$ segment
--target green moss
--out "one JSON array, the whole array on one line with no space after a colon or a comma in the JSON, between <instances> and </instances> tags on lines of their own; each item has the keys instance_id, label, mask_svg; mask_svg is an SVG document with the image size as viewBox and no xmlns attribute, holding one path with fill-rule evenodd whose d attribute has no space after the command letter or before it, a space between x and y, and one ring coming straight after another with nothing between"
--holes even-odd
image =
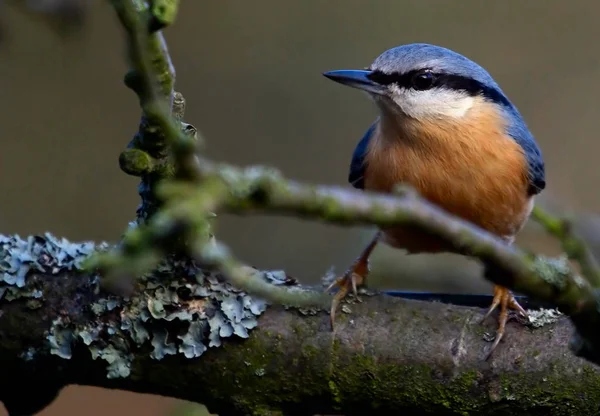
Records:
<instances>
[{"instance_id":1,"label":"green moss","mask_svg":"<svg viewBox=\"0 0 600 416\"><path fill-rule=\"evenodd\" d=\"M449 321L456 324L463 324L465 319L464 314L461 312L450 312L449 316L448 317Z\"/></svg>"},{"instance_id":2,"label":"green moss","mask_svg":"<svg viewBox=\"0 0 600 416\"><path fill-rule=\"evenodd\" d=\"M166 162L156 166L154 171L156 178L157 181L159 181L166 178L173 178L175 175L175 165L169 161Z\"/></svg>"},{"instance_id":3,"label":"green moss","mask_svg":"<svg viewBox=\"0 0 600 416\"><path fill-rule=\"evenodd\" d=\"M485 335L487 331L486 327L482 325L477 325L475 326L474 327L474 331L477 336L483 338Z\"/></svg>"},{"instance_id":4,"label":"green moss","mask_svg":"<svg viewBox=\"0 0 600 416\"><path fill-rule=\"evenodd\" d=\"M347 323L350 321L351 317L351 313L345 313L341 310L344 303L342 303L342 304L337 312L335 316L335 324L343 323Z\"/></svg>"},{"instance_id":5,"label":"green moss","mask_svg":"<svg viewBox=\"0 0 600 416\"><path fill-rule=\"evenodd\" d=\"M303 359L304 357L307 361L311 361L318 354L319 350L315 347L311 345L306 345L302 347L302 351Z\"/></svg>"},{"instance_id":6,"label":"green moss","mask_svg":"<svg viewBox=\"0 0 600 416\"><path fill-rule=\"evenodd\" d=\"M177 13L179 4L179 0L161 0L152 2L151 11L153 17L157 19L160 23L161 28L165 26L173 24L175 20Z\"/></svg>"},{"instance_id":7,"label":"green moss","mask_svg":"<svg viewBox=\"0 0 600 416\"><path fill-rule=\"evenodd\" d=\"M519 402L523 409L535 409L539 411L544 408L552 411L553 415L595 414L600 400L600 375L587 365L582 368L582 374L581 378L571 377L566 377L561 372L551 369L544 374L543 382L539 382L541 375L515 372L509 375L500 376L501 400L515 400ZM586 397L582 397L583 392L587 392Z\"/></svg>"},{"instance_id":8,"label":"green moss","mask_svg":"<svg viewBox=\"0 0 600 416\"><path fill-rule=\"evenodd\" d=\"M458 412L467 412L475 410L478 402L470 393L477 378L477 373L473 371L467 371L451 381L446 383L437 382L432 370L424 365L412 365L400 366L396 364L380 363L368 355L363 355L354 358L351 366L338 367L333 372L331 381L339 390L335 399L350 407L355 397L360 397L361 403L370 402L373 408L382 407L399 410L409 407L420 408L426 403L428 408L423 410L433 412L442 409L451 409ZM365 400L365 391L370 400Z\"/></svg>"},{"instance_id":9,"label":"green moss","mask_svg":"<svg viewBox=\"0 0 600 416\"><path fill-rule=\"evenodd\" d=\"M300 324L294 324L292 327L292 329L293 333L300 337L302 337L303 333L305 332L304 330Z\"/></svg>"},{"instance_id":10,"label":"green moss","mask_svg":"<svg viewBox=\"0 0 600 416\"><path fill-rule=\"evenodd\" d=\"M250 338L235 346L224 355L216 354L203 360L195 372L187 375L206 391L206 397L231 403L239 411L249 414L275 414L272 409L288 409L292 406L301 406L309 399L340 410L353 409L354 413L383 409L387 412L421 409L424 414L461 415L506 415L507 402L513 408L516 402L521 414L541 414L564 415L593 413L600 399L600 375L589 365L582 366L581 377L573 376L566 377L558 370L544 370L544 374L514 372L498 377L481 373L474 369L463 369L453 378L451 365L447 368L432 367L422 364L387 362L368 354L352 356L351 362L345 359L348 355L344 345L334 338L328 352L309 343L300 346L302 353L292 364L286 357L286 349L292 347L273 334L269 337L257 330ZM186 375L161 372L156 376L176 378L173 383L185 383ZM265 370L265 376L261 377L256 370ZM304 328L311 335L314 328ZM220 377L211 377L217 371Z\"/></svg>"},{"instance_id":11,"label":"green moss","mask_svg":"<svg viewBox=\"0 0 600 416\"><path fill-rule=\"evenodd\" d=\"M119 159L120 168L129 175L138 176L151 172L154 168L155 162L149 154L142 150L132 148L121 152Z\"/></svg>"},{"instance_id":12,"label":"green moss","mask_svg":"<svg viewBox=\"0 0 600 416\"><path fill-rule=\"evenodd\" d=\"M343 211L340 207L338 202L332 197L330 198L325 198L321 201L321 205L322 211L326 219L327 218L339 218L343 215Z\"/></svg>"},{"instance_id":13,"label":"green moss","mask_svg":"<svg viewBox=\"0 0 600 416\"><path fill-rule=\"evenodd\" d=\"M252 416L284 416L284 414L280 411L275 411L266 407L262 406L261 406L257 408L252 412Z\"/></svg>"},{"instance_id":14,"label":"green moss","mask_svg":"<svg viewBox=\"0 0 600 416\"><path fill-rule=\"evenodd\" d=\"M336 384L333 380L329 380L328 385L332 396L335 403L340 404L342 403L342 399L340 393L340 392Z\"/></svg>"},{"instance_id":15,"label":"green moss","mask_svg":"<svg viewBox=\"0 0 600 416\"><path fill-rule=\"evenodd\" d=\"M318 396L323 394L318 390L323 388L322 382L310 378L309 374L305 374L303 369L308 368L310 363L317 358L318 350L310 346L303 347L304 355L298 360L295 372L281 371L282 366L289 365L285 358L287 355L283 344L277 336L266 337L263 333L252 336L233 348L227 355L227 360L221 360L219 354L206 359L203 373L192 376L200 380L206 377L205 382L209 390L208 396L217 400L230 401L235 408L247 410L252 409L253 414L275 414L272 409L277 407L277 402L286 403L297 401L304 397ZM142 361L135 360L133 373L141 372L144 365ZM161 372L158 377L167 377L181 379L181 375L168 375ZM221 376L217 378L210 377L217 371ZM150 384L155 380L147 380ZM157 382L164 383L163 379ZM228 344L223 346L228 349Z\"/></svg>"},{"instance_id":16,"label":"green moss","mask_svg":"<svg viewBox=\"0 0 600 416\"><path fill-rule=\"evenodd\" d=\"M487 397L480 397L487 392L480 384L491 382L475 370L467 370L453 378L442 377L431 368L425 365L408 365L400 366L394 363L377 362L374 358L368 355L354 357L350 366L336 363L329 385L336 402L344 403L344 407L349 407L370 401L373 408L382 407L386 409L404 410L408 407L414 406L432 414L446 410L454 414L466 415L475 414L493 414L509 400L517 400L526 409L551 410L557 414L572 414L573 406L584 406L585 410L592 412L600 399L600 376L590 368L578 382L566 381L564 376L555 371L541 384L541 374L514 373L503 377L500 381L501 388L496 404L491 403ZM582 391L589 391L590 382L597 387L589 398L589 402L583 403L580 396ZM484 413L480 413L482 404L486 405ZM365 394L369 394L369 400L365 400Z\"/></svg>"}]
</instances>

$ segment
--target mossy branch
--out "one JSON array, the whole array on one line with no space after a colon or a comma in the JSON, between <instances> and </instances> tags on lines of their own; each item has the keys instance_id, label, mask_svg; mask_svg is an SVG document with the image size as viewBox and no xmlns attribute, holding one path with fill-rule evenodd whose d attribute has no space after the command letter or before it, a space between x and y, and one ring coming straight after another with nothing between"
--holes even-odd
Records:
<instances>
[{"instance_id":1,"label":"mossy branch","mask_svg":"<svg viewBox=\"0 0 600 416\"><path fill-rule=\"evenodd\" d=\"M578 341L574 343L575 353L600 363L596 354L600 347L600 311L598 307L598 290L589 282L575 273L564 258L553 259L529 256L517 248L506 245L501 239L447 213L425 200L409 189L401 189L398 195L380 195L334 187L310 185L288 180L272 169L257 167L240 169L227 165L214 165L207 161L201 165L207 182L221 181L220 195L227 195L219 205L213 208L240 214L256 212L306 217L343 225L364 224L376 224L382 227L401 225L416 226L438 236L456 247L459 251L480 258L486 267L486 277L493 282L542 301L549 302L571 317L584 342ZM207 192L203 186L177 184L173 189L168 187L164 195L174 198L201 198ZM191 215L199 215L197 210L190 209Z\"/></svg>"},{"instance_id":2,"label":"mossy branch","mask_svg":"<svg viewBox=\"0 0 600 416\"><path fill-rule=\"evenodd\" d=\"M72 247L68 242L33 238L25 244L17 238L1 239L4 275L0 282L0 296L9 301L0 312L0 334L10 334L10 342L0 342L3 373L1 396L13 414L26 414L53 398L60 387L73 382L162 394L208 403L212 411L236 414L276 410L291 414L342 411L349 415L376 407L385 412L427 407L432 411L495 413L503 400L518 397L511 410L542 409L552 402L547 414L576 406L584 412L592 411L588 399L598 399L598 370L562 352L570 325L565 320L556 325L549 346L547 330L518 330L511 335L511 342L522 343L525 348L502 348L497 355L498 363L491 371L481 359L484 342L477 326L469 325L474 312L470 309L378 297L352 309L357 313L331 333L319 308L327 304L323 294L245 266L209 232L214 212L261 213L298 216L343 225L373 224L382 227L410 225L437 235L465 254L479 258L486 267L486 277L493 282L555 305L570 317L578 334L571 346L577 355L600 364L599 268L587 248L569 232L568 222L556 220L536 208L533 216L562 241L565 252L581 266L583 277L576 274L565 260L530 256L465 221L455 218L404 187L395 195L381 195L333 187L304 184L287 179L274 170L261 167L237 168L197 157L197 129L183 121L185 99L174 90L175 71L160 29L175 21L178 1L111 0L126 33L131 70L124 81L138 95L143 114L137 133L119 159L124 172L141 177L140 192L142 199L137 221L114 250L89 258L90 246ZM136 276L126 297L100 291L99 281L106 283L112 273L120 278ZM16 388L27 385L27 379L36 379L39 402L14 403ZM258 324L249 340L206 352L233 334L243 338ZM300 314L274 306L267 310L265 300L293 306L318 305ZM84 256L91 274L82 273L79 266ZM184 355L188 361L176 361L167 355ZM547 389L535 390L539 383L550 381ZM58 252L46 252L56 245Z\"/></svg>"},{"instance_id":3,"label":"mossy branch","mask_svg":"<svg viewBox=\"0 0 600 416\"><path fill-rule=\"evenodd\" d=\"M275 170L262 167L236 168L197 157L197 129L183 121L185 101L174 89L175 71L160 29L175 22L178 0L111 0L126 33L131 69L124 83L138 95L143 115L137 133L119 159L124 172L141 177L140 190L142 201L136 221L112 251L89 243L75 244L46 235L27 238L0 236L0 363L3 373L0 396L12 415L31 414L47 405L66 384L84 384L166 395L208 404L211 411L223 414L303 414L326 413L364 414L376 408L383 413L423 410L437 414L496 414L507 409L512 414L585 414L597 411L599 369L564 351L573 325L578 334L571 346L579 356L600 364L599 268L591 255L563 224L537 209L533 216L562 241L567 255L580 263L584 277L577 275L564 258L553 259L531 256L422 199L412 190L403 188L395 195L381 195L333 187L305 184L285 178ZM482 312L471 308L378 297L345 308L335 332L329 329L324 293L299 285L282 273L262 272L243 265L210 231L215 211L241 214L264 213L295 216L344 225L412 226L434 233L465 254L479 258L484 263L488 280L557 306L572 319L568 321L553 311L532 311L531 329L513 328L490 365L482 360L487 335L474 321ZM120 295L101 290L111 279L131 282L130 292ZM31 389L24 402L17 399L25 388ZM538 315L553 321L543 327Z\"/></svg>"},{"instance_id":4,"label":"mossy branch","mask_svg":"<svg viewBox=\"0 0 600 416\"><path fill-rule=\"evenodd\" d=\"M583 240L575 235L572 222L570 218L558 218L545 211L539 207L534 207L532 214L532 218L540 224L550 234L555 237L561 242L562 248L569 258L579 264L582 273L594 287L600 288L600 267L596 259L589 248Z\"/></svg>"},{"instance_id":5,"label":"mossy branch","mask_svg":"<svg viewBox=\"0 0 600 416\"><path fill-rule=\"evenodd\" d=\"M536 415L595 414L600 397L600 369L566 351L572 326L569 320L551 310L530 312L534 319L527 327L509 324L507 340L488 363L481 358L495 326L491 319L486 327L479 324L481 309L379 296L366 296L363 302L347 305L338 320L335 332L330 331L328 313L271 307L265 311L258 300L228 286L219 274L199 270L192 264L172 260L137 282L136 291L126 299L98 291L98 277L82 272L79 262L97 247L90 243L74 243L48 236L24 240L3 236L0 251L17 265L30 264L32 269L22 287L15 284L2 284L12 301L3 303L0 321L0 364L2 368L0 395L11 415L30 415L47 405L64 385L78 384L163 395L205 404L212 413L230 415L301 415L328 414L363 415L375 409L382 414L489 415L515 414ZM271 277L271 284L281 284L285 281ZM244 328L255 327L249 337Z\"/></svg>"},{"instance_id":6,"label":"mossy branch","mask_svg":"<svg viewBox=\"0 0 600 416\"><path fill-rule=\"evenodd\" d=\"M141 81L135 90L146 113L150 112L165 139L165 146L173 157L174 168L188 173L176 177L163 175L151 184L152 193L166 204L156 219L149 219L145 233L170 236L160 244L154 244L154 239L135 238L139 245L129 243L130 251L137 253L137 260L128 255L113 257L110 263L114 267L120 265L130 267L150 252L157 252L154 262L174 248L163 242L174 242L173 234L186 240L185 252L193 258L200 260L210 259L210 264L226 272L240 287L252 292L253 281L237 271L242 267L223 245L213 243L197 230L205 230L209 213L222 210L240 213L260 212L300 216L341 224L374 224L379 226L410 225L436 234L465 254L479 258L486 267L486 277L493 282L538 299L551 302L571 317L578 331L578 342L574 343L576 353L600 364L600 318L597 269L581 244L573 244L574 239L563 239L567 253L581 262L584 274L582 279L562 260L528 256L516 248L509 247L496 237L443 211L424 200L408 188L400 191L401 195L379 195L330 187L313 186L286 180L274 171L261 168L240 169L218 164L194 156L195 144L184 135L167 107L160 104L160 97L169 91L159 84L164 65L153 66L152 62L170 62L166 47L152 47L160 37L152 29L153 11L140 1L112 2L128 33L130 58L134 72ZM253 285L268 299L282 301L285 293L270 293L259 285ZM174 8L169 9L167 19L161 17L162 25L175 20L176 2ZM547 220L537 208L534 218ZM561 237L569 235L563 226ZM154 263L145 262L146 268ZM158 181L163 184L161 193Z\"/></svg>"}]
</instances>

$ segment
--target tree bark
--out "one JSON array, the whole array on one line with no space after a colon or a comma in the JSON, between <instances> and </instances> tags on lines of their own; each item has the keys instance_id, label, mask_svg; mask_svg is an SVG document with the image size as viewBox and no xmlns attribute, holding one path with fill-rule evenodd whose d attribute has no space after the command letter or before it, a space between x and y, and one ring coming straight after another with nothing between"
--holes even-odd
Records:
<instances>
[{"instance_id":1,"label":"tree bark","mask_svg":"<svg viewBox=\"0 0 600 416\"><path fill-rule=\"evenodd\" d=\"M489 361L482 360L489 345L488 333L494 334L496 320L479 324L484 309L404 299L383 295L361 296L362 302L346 304L338 314L335 331L331 331L327 312L270 306L262 313L259 301L229 287L216 275L206 272L202 281L174 269L143 279L129 299L106 295L98 288L98 277L81 272L76 266L59 265L51 259L62 258L55 251L51 256L39 250L41 268L28 274L24 286L0 281L5 296L0 302L0 397L12 414L29 414L25 406L51 401L56 391L69 384L90 385L164 395L206 404L211 412L226 415L274 414L297 415L332 414L358 415L370 412L451 415L566 415L597 414L600 406L600 370L567 350L573 328L568 318L562 316L538 328L510 322L504 340ZM228 292L242 303L256 305L257 325L247 324L248 338L239 327L229 334L222 324L214 346L202 351L212 338L207 323L214 315L206 305L217 305L228 317L226 297L214 294ZM150 337L139 337L143 330L125 331L135 314ZM202 329L195 334L197 342L185 342L182 334L191 334L192 325ZM192 295L182 293L182 287L193 291ZM24 393L23 403L16 398ZM162 307L154 305L160 298Z\"/></svg>"}]
</instances>

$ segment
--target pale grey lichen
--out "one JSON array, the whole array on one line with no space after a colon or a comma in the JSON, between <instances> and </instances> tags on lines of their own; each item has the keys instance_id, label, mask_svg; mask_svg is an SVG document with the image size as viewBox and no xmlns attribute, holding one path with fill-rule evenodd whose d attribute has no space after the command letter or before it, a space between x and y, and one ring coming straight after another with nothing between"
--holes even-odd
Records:
<instances>
[{"instance_id":1,"label":"pale grey lichen","mask_svg":"<svg viewBox=\"0 0 600 416\"><path fill-rule=\"evenodd\" d=\"M248 338L250 330L257 326L257 319L267 308L267 302L235 288L218 274L202 270L191 260L166 259L151 273L138 279L135 294L129 299L99 293L99 276L83 274L96 301L83 304L79 322L71 322L68 315L54 318L47 332L47 352L65 359L71 359L73 346L77 343L87 346L93 359L103 359L107 364L107 378L129 377L136 350L148 342L151 346L150 358L160 360L170 355L180 354L189 359L201 357L207 349L221 346L224 338L233 337ZM21 298L44 302L42 288L31 275L56 275L65 271L77 270L83 272L83 262L96 251L108 249L107 243L96 245L90 242L72 243L64 239L59 239L48 233L43 236L33 236L23 240L18 236L0 236L0 301L9 301ZM255 270L254 274L275 285L294 286L295 282L283 272ZM28 349L22 353L23 359L30 360L39 352Z\"/></svg>"},{"instance_id":2,"label":"pale grey lichen","mask_svg":"<svg viewBox=\"0 0 600 416\"><path fill-rule=\"evenodd\" d=\"M151 342L153 349L151 356L153 358L159 360L163 358L167 355L174 355L178 352L176 346L173 342L169 342L167 338L168 336L168 331L164 328L159 328L153 331L153 338Z\"/></svg>"},{"instance_id":3,"label":"pale grey lichen","mask_svg":"<svg viewBox=\"0 0 600 416\"><path fill-rule=\"evenodd\" d=\"M267 304L264 300L253 297L242 291L235 288L216 273L203 271L191 260L171 260L161 263L155 272L141 278L144 290L121 309L119 330L125 332L139 346L150 340L152 347L151 358L159 360L171 355L181 354L188 358L198 358L209 348L222 346L222 339L234 336L245 338L249 336L248 331L257 326L257 317L266 310ZM269 282L273 278L273 272L258 272ZM180 325L168 325L173 321L188 323L183 332Z\"/></svg>"},{"instance_id":4,"label":"pale grey lichen","mask_svg":"<svg viewBox=\"0 0 600 416\"><path fill-rule=\"evenodd\" d=\"M64 324L62 318L58 318L53 321L47 337L50 347L50 353L65 359L70 359L72 355L72 351L71 348L74 335L73 330L69 328L69 326Z\"/></svg>"},{"instance_id":5,"label":"pale grey lichen","mask_svg":"<svg viewBox=\"0 0 600 416\"><path fill-rule=\"evenodd\" d=\"M124 378L129 376L131 371L131 363L133 360L133 354L129 353L122 348L118 348L111 344L110 344L103 348L97 348L93 346L90 349L93 359L101 358L108 363L107 372L107 378L111 379L114 378Z\"/></svg>"},{"instance_id":6,"label":"pale grey lichen","mask_svg":"<svg viewBox=\"0 0 600 416\"><path fill-rule=\"evenodd\" d=\"M32 347L28 347L27 350L21 353L21 358L25 361L30 361L34 359L37 353L36 349Z\"/></svg>"},{"instance_id":7,"label":"pale grey lichen","mask_svg":"<svg viewBox=\"0 0 600 416\"><path fill-rule=\"evenodd\" d=\"M203 335L205 331L206 322L196 321L190 323L188 332L182 336L177 336L183 342L179 347L179 352L184 354L188 358L195 358L201 356L207 349L203 342Z\"/></svg>"},{"instance_id":8,"label":"pale grey lichen","mask_svg":"<svg viewBox=\"0 0 600 416\"><path fill-rule=\"evenodd\" d=\"M0 300L9 301L26 298L28 308L40 308L43 304L43 292L38 286L40 282L29 280L34 274L55 275L69 271L84 271L83 263L93 253L108 249L108 244L104 242L97 244L90 242L73 243L64 238L58 238L49 233L42 235L34 235L23 239L18 235L8 236L0 234ZM116 349L112 344L104 348L92 344L104 328L101 323L94 322L82 328L73 325L60 316L53 320L46 337L49 353L68 360L72 355L72 346L78 336L89 346L93 357L100 356L109 363L108 370L110 376L124 376L128 374L125 368L127 355L115 353ZM117 305L117 300L103 299L91 307L96 314L114 309ZM35 351L29 348L20 355L25 360L33 359ZM90 276L90 284L97 284L97 277Z\"/></svg>"},{"instance_id":9,"label":"pale grey lichen","mask_svg":"<svg viewBox=\"0 0 600 416\"><path fill-rule=\"evenodd\" d=\"M92 242L73 243L63 238L59 239L49 233L42 235L34 235L23 239L18 235L0 235L0 298L9 301L21 298L34 298L40 299L43 293L33 285L27 283L27 279L31 272L35 272L56 275L64 271L81 270L83 261L96 251L105 249L109 246L105 242L97 245Z\"/></svg>"},{"instance_id":10,"label":"pale grey lichen","mask_svg":"<svg viewBox=\"0 0 600 416\"><path fill-rule=\"evenodd\" d=\"M556 322L564 316L558 309L546 309L542 308L538 310L526 310L529 318L528 326L529 325L535 328L539 328Z\"/></svg>"}]
</instances>

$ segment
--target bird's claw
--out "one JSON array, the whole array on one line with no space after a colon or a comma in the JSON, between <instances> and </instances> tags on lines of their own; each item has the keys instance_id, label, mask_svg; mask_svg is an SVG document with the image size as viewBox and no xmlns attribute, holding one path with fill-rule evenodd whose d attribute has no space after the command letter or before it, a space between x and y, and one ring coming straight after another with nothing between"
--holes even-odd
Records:
<instances>
[{"instance_id":1,"label":"bird's claw","mask_svg":"<svg viewBox=\"0 0 600 416\"><path fill-rule=\"evenodd\" d=\"M326 288L325 292L328 293L335 287L339 287L338 292L333 297L330 312L330 324L332 329L334 328L335 316L336 310L343 299L347 296L351 289L355 297L358 297L357 287L363 283L364 279L361 275L352 270L350 270L341 277L336 279Z\"/></svg>"},{"instance_id":2,"label":"bird's claw","mask_svg":"<svg viewBox=\"0 0 600 416\"><path fill-rule=\"evenodd\" d=\"M369 258L381 235L381 231L378 231L373 238L360 255L342 277L336 279L329 285L325 291L326 293L330 291L335 287L339 287L338 291L333 298L330 313L330 319L331 329L334 330L335 313L340 302L347 296L347 295L351 288L355 296L358 300L357 287L364 283L369 272Z\"/></svg>"},{"instance_id":3,"label":"bird's claw","mask_svg":"<svg viewBox=\"0 0 600 416\"><path fill-rule=\"evenodd\" d=\"M498 306L500 306L500 312L498 322L498 326L495 338L493 343L485 356L484 360L488 360L491 356L493 352L499 344L505 333L505 327L508 320L508 313L509 309L515 310L528 320L528 314L516 300L510 291L504 287L496 286L494 288L494 297L491 305L487 312L483 317L479 323L483 323Z\"/></svg>"}]
</instances>

